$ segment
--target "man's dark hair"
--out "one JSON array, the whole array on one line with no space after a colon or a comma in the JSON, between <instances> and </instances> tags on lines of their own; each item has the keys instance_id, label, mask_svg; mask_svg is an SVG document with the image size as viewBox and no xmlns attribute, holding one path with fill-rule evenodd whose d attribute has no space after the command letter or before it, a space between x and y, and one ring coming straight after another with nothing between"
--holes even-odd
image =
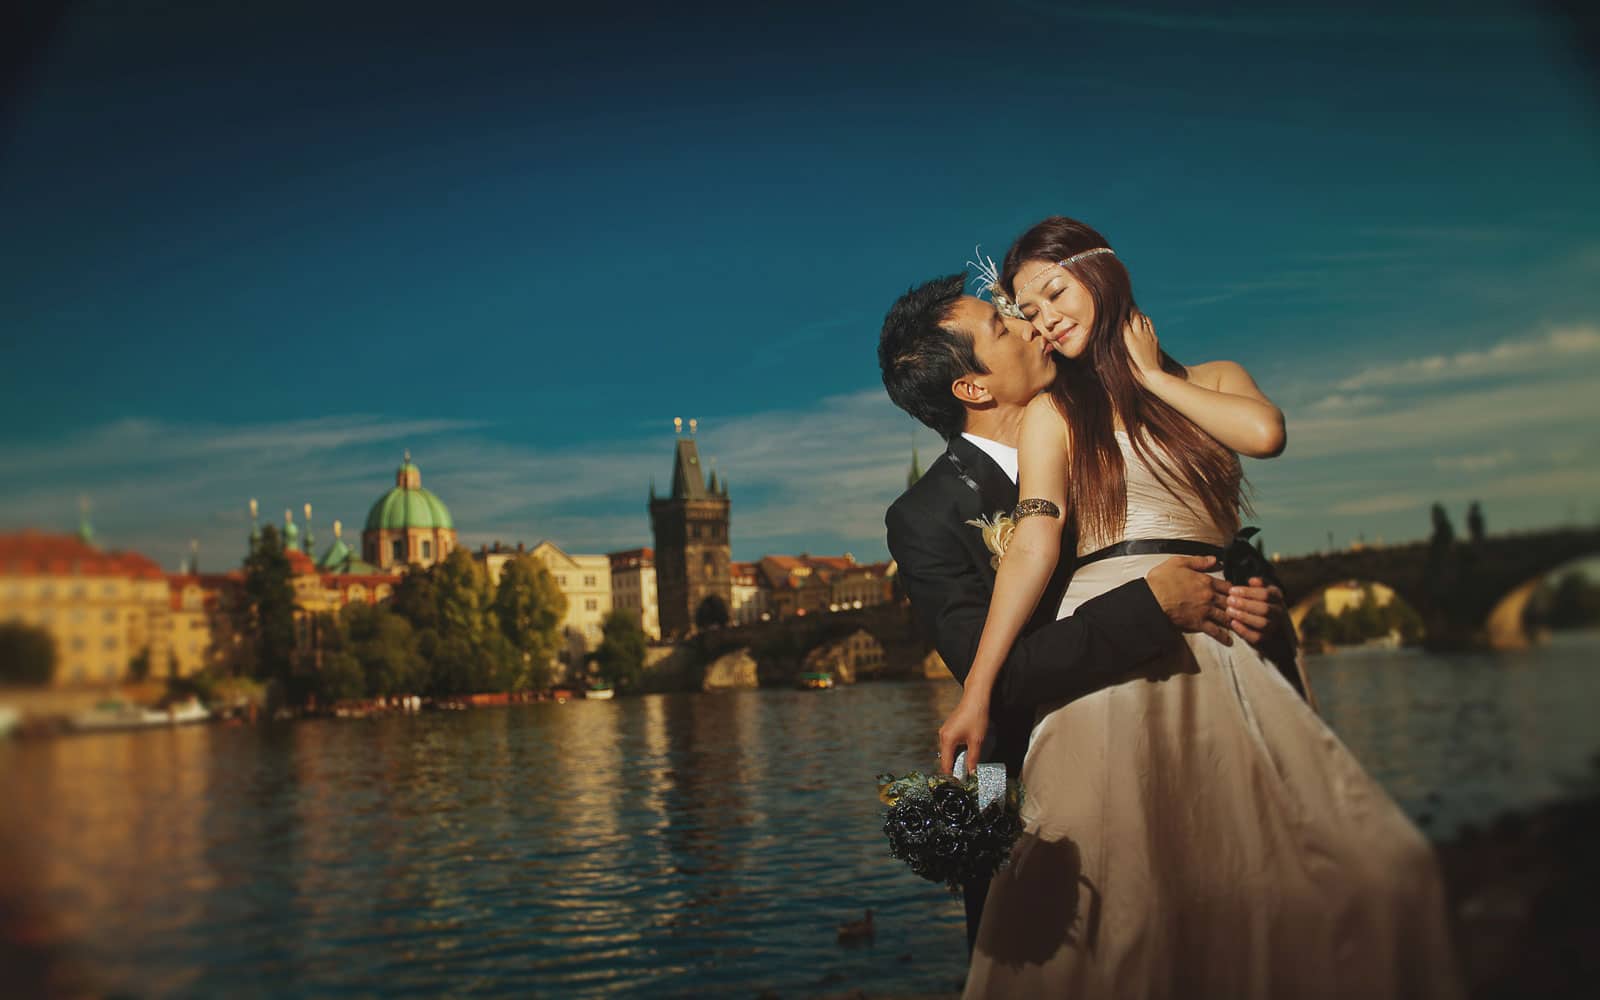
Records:
<instances>
[{"instance_id":1,"label":"man's dark hair","mask_svg":"<svg viewBox=\"0 0 1600 1000\"><path fill-rule=\"evenodd\" d=\"M952 310L964 291L965 275L955 274L934 279L909 290L895 302L886 316L880 336L878 355L883 383L893 403L948 440L964 430L966 419L965 409L949 390L953 382L967 374L988 374L988 369L977 359L971 336L948 322Z\"/></svg>"}]
</instances>

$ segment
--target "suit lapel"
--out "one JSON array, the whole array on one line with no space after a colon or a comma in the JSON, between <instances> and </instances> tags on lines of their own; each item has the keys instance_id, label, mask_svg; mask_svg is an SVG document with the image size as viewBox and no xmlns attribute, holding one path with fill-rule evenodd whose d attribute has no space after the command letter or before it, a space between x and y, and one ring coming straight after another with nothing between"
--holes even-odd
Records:
<instances>
[{"instance_id":1,"label":"suit lapel","mask_svg":"<svg viewBox=\"0 0 1600 1000\"><path fill-rule=\"evenodd\" d=\"M967 485L966 494L958 503L958 510L973 512L963 516L963 521L981 516L993 517L998 513L1010 514L1018 501L1018 487L998 464L982 449L959 435L948 442L946 456ZM1062 595L1072 576L1076 537L1070 523L1063 528L1061 560L1047 585L1030 623L1031 628L1053 620ZM969 547L973 549L992 584L994 573L988 552L977 529L973 529Z\"/></svg>"}]
</instances>

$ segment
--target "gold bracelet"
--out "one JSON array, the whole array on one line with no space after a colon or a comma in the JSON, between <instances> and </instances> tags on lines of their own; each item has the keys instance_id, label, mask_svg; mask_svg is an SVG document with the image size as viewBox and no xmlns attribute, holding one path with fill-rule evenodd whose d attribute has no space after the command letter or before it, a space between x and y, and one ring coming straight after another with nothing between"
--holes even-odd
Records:
<instances>
[{"instance_id":1,"label":"gold bracelet","mask_svg":"<svg viewBox=\"0 0 1600 1000\"><path fill-rule=\"evenodd\" d=\"M1062 515L1059 507L1051 501L1040 498L1028 498L1020 501L1014 509L1013 520L1019 522L1026 517L1034 515L1043 515L1053 518L1058 518Z\"/></svg>"}]
</instances>

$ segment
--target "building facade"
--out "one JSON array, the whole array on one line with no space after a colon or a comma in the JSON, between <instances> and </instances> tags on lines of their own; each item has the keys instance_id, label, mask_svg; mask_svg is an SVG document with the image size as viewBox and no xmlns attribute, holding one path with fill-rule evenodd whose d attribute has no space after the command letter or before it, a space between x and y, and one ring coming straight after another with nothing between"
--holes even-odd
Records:
<instances>
[{"instance_id":1,"label":"building facade","mask_svg":"<svg viewBox=\"0 0 1600 1000\"><path fill-rule=\"evenodd\" d=\"M661 638L656 569L653 549L647 547L611 553L609 557L611 569L612 604L615 609L629 611L637 618L645 634L655 642Z\"/></svg>"},{"instance_id":2,"label":"building facade","mask_svg":"<svg viewBox=\"0 0 1600 1000\"><path fill-rule=\"evenodd\" d=\"M27 532L0 536L0 622L25 624L44 629L51 635L56 651L53 685L80 686L121 683L133 674L135 657L145 657L149 677L170 675L171 592L167 576L152 559L132 552L103 552L90 543L88 537Z\"/></svg>"},{"instance_id":3,"label":"building facade","mask_svg":"<svg viewBox=\"0 0 1600 1000\"><path fill-rule=\"evenodd\" d=\"M732 620L734 624L745 625L757 623L769 617L767 602L768 590L761 585L760 569L757 563L747 562L732 562L730 566L731 598L732 602Z\"/></svg>"},{"instance_id":4,"label":"building facade","mask_svg":"<svg viewBox=\"0 0 1600 1000\"><path fill-rule=\"evenodd\" d=\"M765 557L755 564L757 571L756 582L762 591L763 613L778 619L871 607L892 600L892 569L889 563L859 564L849 552L842 556L778 555Z\"/></svg>"},{"instance_id":5,"label":"building facade","mask_svg":"<svg viewBox=\"0 0 1600 1000\"><path fill-rule=\"evenodd\" d=\"M733 601L730 574L731 552L729 537L730 503L725 482L719 483L714 471L708 480L702 468L691 422L691 434L676 441L671 492L667 497L657 497L652 486L649 503L655 546L660 628L664 637L681 638L696 630L696 621L730 621Z\"/></svg>"}]
</instances>

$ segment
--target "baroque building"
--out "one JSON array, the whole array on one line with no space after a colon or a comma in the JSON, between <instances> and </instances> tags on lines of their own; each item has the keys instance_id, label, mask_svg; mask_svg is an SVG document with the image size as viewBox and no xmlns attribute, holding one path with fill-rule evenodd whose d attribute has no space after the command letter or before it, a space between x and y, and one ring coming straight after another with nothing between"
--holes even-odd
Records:
<instances>
[{"instance_id":1,"label":"baroque building","mask_svg":"<svg viewBox=\"0 0 1600 1000\"><path fill-rule=\"evenodd\" d=\"M422 487L420 471L406 450L403 462L396 474L396 485L377 500L370 509L362 536L362 560L387 571L398 571L409 565L428 567L440 562L457 544L457 534L449 510L436 495Z\"/></svg>"},{"instance_id":2,"label":"baroque building","mask_svg":"<svg viewBox=\"0 0 1600 1000\"><path fill-rule=\"evenodd\" d=\"M701 463L695 438L696 421L690 421L690 435L677 437L670 495L658 498L652 484L649 505L655 544L655 561L660 629L664 637L681 638L695 630L698 622L729 623L733 605L730 573L731 551L729 538L730 502L725 481L719 482L714 471L707 477Z\"/></svg>"}]
</instances>

